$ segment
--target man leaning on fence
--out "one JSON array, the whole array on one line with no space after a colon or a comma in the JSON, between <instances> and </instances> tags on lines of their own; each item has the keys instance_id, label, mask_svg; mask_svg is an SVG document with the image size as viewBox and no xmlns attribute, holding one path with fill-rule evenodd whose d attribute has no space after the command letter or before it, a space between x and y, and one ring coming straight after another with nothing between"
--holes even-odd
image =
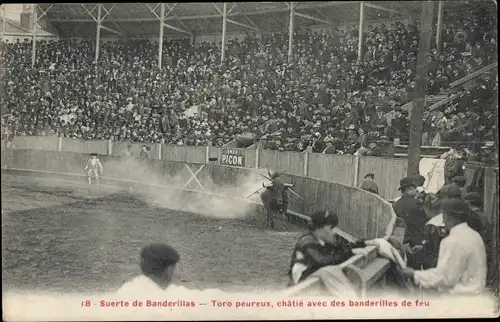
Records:
<instances>
[{"instance_id":1,"label":"man leaning on fence","mask_svg":"<svg viewBox=\"0 0 500 322\"><path fill-rule=\"evenodd\" d=\"M419 271L409 268L402 269L402 274L407 277L413 279L415 284L425 289L435 290L441 293L466 296L479 295L483 293L485 288L487 271L486 252L484 243L479 233L468 226L467 221L469 214L469 207L465 201L457 198L448 198L441 201L441 206L444 222L446 227L449 231L449 235L442 240L439 252L437 266L434 268Z\"/></svg>"},{"instance_id":2,"label":"man leaning on fence","mask_svg":"<svg viewBox=\"0 0 500 322\"><path fill-rule=\"evenodd\" d=\"M363 182L360 187L360 189L373 193L378 195L378 186L374 180L375 178L374 174L370 173L369 173L365 175Z\"/></svg>"}]
</instances>

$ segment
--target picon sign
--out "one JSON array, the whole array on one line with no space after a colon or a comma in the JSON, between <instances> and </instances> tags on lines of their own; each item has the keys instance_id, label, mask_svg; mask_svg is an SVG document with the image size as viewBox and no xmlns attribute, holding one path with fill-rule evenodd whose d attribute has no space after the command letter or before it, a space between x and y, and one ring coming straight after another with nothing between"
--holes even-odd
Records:
<instances>
[{"instance_id":1,"label":"picon sign","mask_svg":"<svg viewBox=\"0 0 500 322\"><path fill-rule=\"evenodd\" d=\"M245 157L243 149L223 149L222 151L222 155L221 164L224 165L233 166L244 167L245 161Z\"/></svg>"}]
</instances>

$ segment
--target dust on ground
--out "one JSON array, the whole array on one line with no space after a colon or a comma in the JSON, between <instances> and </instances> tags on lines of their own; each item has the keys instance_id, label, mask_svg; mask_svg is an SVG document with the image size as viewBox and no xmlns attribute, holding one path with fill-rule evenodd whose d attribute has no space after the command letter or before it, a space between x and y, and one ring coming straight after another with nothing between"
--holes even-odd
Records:
<instances>
[{"instance_id":1,"label":"dust on ground","mask_svg":"<svg viewBox=\"0 0 500 322\"><path fill-rule=\"evenodd\" d=\"M4 289L73 292L107 292L115 290L128 280L139 274L138 255L141 247L151 242L165 242L174 246L181 255L175 282L190 288L217 288L228 291L251 291L283 289L286 285L288 265L295 241L303 230L280 220L277 233L266 228L265 216L254 214L242 219L219 219L160 208L114 188L101 186L98 191L95 186L90 187L84 183L8 175L3 174L2 179L2 256L3 275L2 280Z\"/></svg>"}]
</instances>

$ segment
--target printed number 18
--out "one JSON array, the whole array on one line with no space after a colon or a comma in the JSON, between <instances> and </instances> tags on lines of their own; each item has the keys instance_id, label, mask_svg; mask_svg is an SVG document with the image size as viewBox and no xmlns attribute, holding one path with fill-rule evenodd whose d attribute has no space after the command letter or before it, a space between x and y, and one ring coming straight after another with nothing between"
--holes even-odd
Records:
<instances>
[{"instance_id":1,"label":"printed number 18","mask_svg":"<svg viewBox=\"0 0 500 322\"><path fill-rule=\"evenodd\" d=\"M91 305L91 301L89 300L85 300L87 301L82 301L81 305L82 307L86 306L84 307L90 307Z\"/></svg>"}]
</instances>

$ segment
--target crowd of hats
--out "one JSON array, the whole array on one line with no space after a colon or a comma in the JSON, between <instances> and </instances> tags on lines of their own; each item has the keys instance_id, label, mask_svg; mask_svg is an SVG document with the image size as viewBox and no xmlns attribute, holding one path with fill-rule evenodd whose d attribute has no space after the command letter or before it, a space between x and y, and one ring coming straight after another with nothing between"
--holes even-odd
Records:
<instances>
[{"instance_id":1,"label":"crowd of hats","mask_svg":"<svg viewBox=\"0 0 500 322\"><path fill-rule=\"evenodd\" d=\"M368 146L367 142L391 140L397 136L402 142L408 139L408 114L399 108L413 98L418 47L418 35L415 28L394 21L367 27L363 61L357 61L357 29L320 31L295 30L294 65L287 65L288 32L264 33L260 38L249 34L239 39L229 39L225 64L219 67L220 51L217 43L190 44L190 40L164 40L162 71L156 67L157 42L141 39L102 41L98 63L94 63L94 40L66 39L38 42L35 68L31 68L31 41L22 40L0 46L0 64L7 67L0 72L2 112L10 112L14 119L12 129L18 135L54 135L74 138L123 140L139 142L161 142L184 145L223 145L244 132L256 133L257 137L272 138L277 142L275 148L282 150L302 150L314 138L336 144L338 153L351 153L355 144ZM431 93L437 93L447 88L450 83L496 60L495 12L485 12L476 3L467 13L447 14L444 24L442 52L432 52L433 63L429 73ZM480 140L490 135L492 119L490 102L497 84L486 77L474 87L461 93L462 97L458 102L426 116L424 127L428 141L442 141L472 132ZM194 116L186 116L184 112L196 106L203 112ZM390 127L384 115L388 113L394 113ZM261 128L257 128L270 120L276 120Z\"/></svg>"}]
</instances>

